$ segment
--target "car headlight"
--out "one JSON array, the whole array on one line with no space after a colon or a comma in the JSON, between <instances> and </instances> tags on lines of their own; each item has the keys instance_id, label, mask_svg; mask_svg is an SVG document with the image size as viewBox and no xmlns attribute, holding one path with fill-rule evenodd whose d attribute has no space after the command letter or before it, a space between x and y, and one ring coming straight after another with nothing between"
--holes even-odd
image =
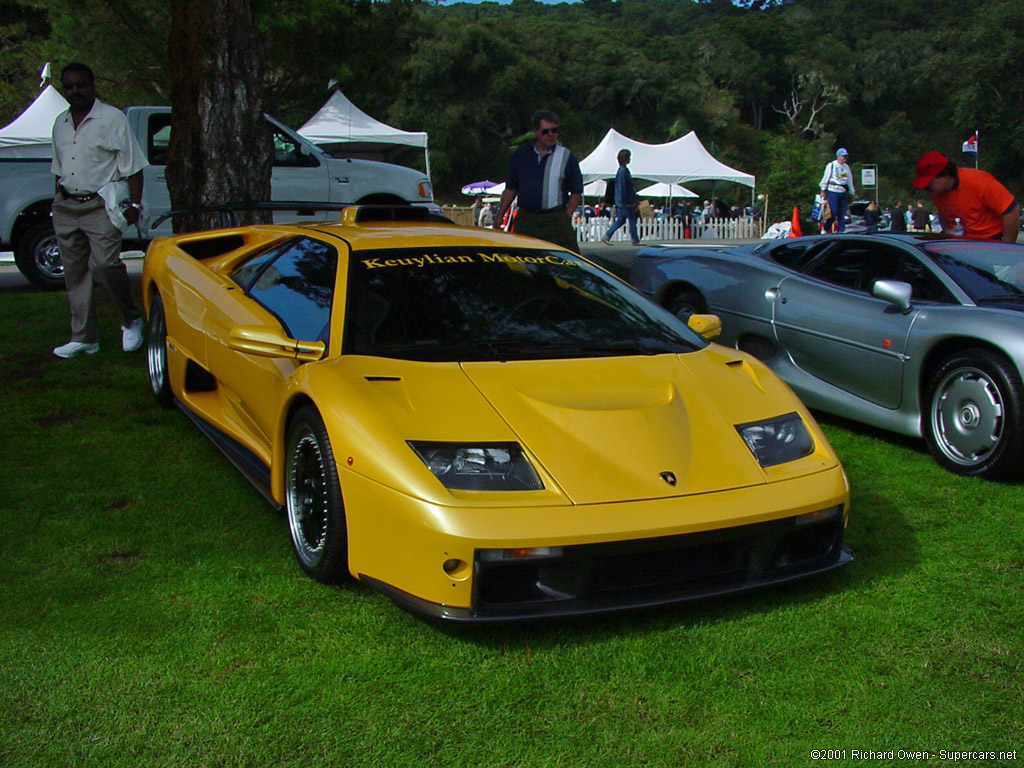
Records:
<instances>
[{"instance_id":1,"label":"car headlight","mask_svg":"<svg viewBox=\"0 0 1024 768\"><path fill-rule=\"evenodd\" d=\"M767 467L795 460L810 454L814 448L813 440L805 424L798 414L792 413L762 421L736 425L737 430L762 467Z\"/></svg>"},{"instance_id":2,"label":"car headlight","mask_svg":"<svg viewBox=\"0 0 1024 768\"><path fill-rule=\"evenodd\" d=\"M470 444L460 444L418 441L409 441L409 445L430 470L447 488L459 490L543 490L543 483L518 444L514 443Z\"/></svg>"}]
</instances>

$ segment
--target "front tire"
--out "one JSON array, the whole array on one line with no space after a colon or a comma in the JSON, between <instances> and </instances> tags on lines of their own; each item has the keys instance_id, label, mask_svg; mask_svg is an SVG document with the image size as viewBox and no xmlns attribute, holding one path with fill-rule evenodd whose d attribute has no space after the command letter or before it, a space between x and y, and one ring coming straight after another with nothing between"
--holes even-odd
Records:
<instances>
[{"instance_id":1,"label":"front tire","mask_svg":"<svg viewBox=\"0 0 1024 768\"><path fill-rule=\"evenodd\" d=\"M306 406L298 411L289 427L285 449L285 489L286 511L294 553L303 572L320 583L337 583L348 576L346 521L337 467L323 420L314 407Z\"/></svg>"},{"instance_id":2,"label":"front tire","mask_svg":"<svg viewBox=\"0 0 1024 768\"><path fill-rule=\"evenodd\" d=\"M665 305L666 309L686 324L692 314L702 314L707 312L707 306L699 292L692 288L684 288L675 293Z\"/></svg>"},{"instance_id":3,"label":"front tire","mask_svg":"<svg viewBox=\"0 0 1024 768\"><path fill-rule=\"evenodd\" d=\"M945 361L934 373L926 391L925 436L930 451L937 462L946 469L957 474L995 479L1014 479L1021 477L1024 452L1024 433L1021 426L1021 419L1024 412L1024 387L1014 366L1004 357L985 349L973 348L957 353Z\"/></svg>"},{"instance_id":4,"label":"front tire","mask_svg":"<svg viewBox=\"0 0 1024 768\"><path fill-rule=\"evenodd\" d=\"M64 270L57 243L57 238L50 220L42 220L30 225L18 240L14 252L15 263L22 275L36 287L45 290L65 290Z\"/></svg>"},{"instance_id":5,"label":"front tire","mask_svg":"<svg viewBox=\"0 0 1024 768\"><path fill-rule=\"evenodd\" d=\"M171 408L174 400L168 377L166 316L160 294L155 294L151 303L148 323L147 346L147 362L151 392L157 403L164 408Z\"/></svg>"}]
</instances>

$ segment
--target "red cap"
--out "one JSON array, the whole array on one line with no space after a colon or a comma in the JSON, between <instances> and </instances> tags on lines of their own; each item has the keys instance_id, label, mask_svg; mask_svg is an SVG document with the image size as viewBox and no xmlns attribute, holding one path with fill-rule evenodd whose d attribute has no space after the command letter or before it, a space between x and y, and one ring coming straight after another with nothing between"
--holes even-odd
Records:
<instances>
[{"instance_id":1,"label":"red cap","mask_svg":"<svg viewBox=\"0 0 1024 768\"><path fill-rule=\"evenodd\" d=\"M939 173L947 167L949 161L945 156L936 151L929 151L920 157L916 167L917 173L912 182L913 187L921 189L926 188Z\"/></svg>"}]
</instances>

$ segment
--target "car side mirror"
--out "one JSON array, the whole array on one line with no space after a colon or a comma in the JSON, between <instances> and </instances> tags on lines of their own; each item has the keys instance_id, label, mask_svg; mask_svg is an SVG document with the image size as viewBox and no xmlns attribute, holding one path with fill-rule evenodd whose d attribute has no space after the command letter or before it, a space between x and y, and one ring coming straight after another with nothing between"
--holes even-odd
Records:
<instances>
[{"instance_id":1,"label":"car side mirror","mask_svg":"<svg viewBox=\"0 0 1024 768\"><path fill-rule=\"evenodd\" d=\"M687 324L690 329L695 331L707 339L712 339L720 335L722 328L721 320L719 316L711 314L693 314L687 319Z\"/></svg>"},{"instance_id":2,"label":"car side mirror","mask_svg":"<svg viewBox=\"0 0 1024 768\"><path fill-rule=\"evenodd\" d=\"M905 314L911 310L912 304L912 286L906 282L891 280L876 280L872 288L872 295L892 304Z\"/></svg>"},{"instance_id":3,"label":"car side mirror","mask_svg":"<svg viewBox=\"0 0 1024 768\"><path fill-rule=\"evenodd\" d=\"M300 341L287 337L281 329L265 326L243 325L232 328L228 338L228 347L233 350L262 357L294 359L304 363L322 359L326 346L322 341Z\"/></svg>"}]
</instances>

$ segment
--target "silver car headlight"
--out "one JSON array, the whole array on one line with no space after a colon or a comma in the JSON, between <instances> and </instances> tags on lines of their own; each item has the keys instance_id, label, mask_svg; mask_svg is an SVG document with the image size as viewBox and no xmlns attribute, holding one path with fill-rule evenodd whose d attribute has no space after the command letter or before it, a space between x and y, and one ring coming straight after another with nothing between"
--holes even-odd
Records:
<instances>
[{"instance_id":1,"label":"silver car headlight","mask_svg":"<svg viewBox=\"0 0 1024 768\"><path fill-rule=\"evenodd\" d=\"M510 491L522 490L543 490L544 484L517 443L463 444L420 441L409 441L410 446L433 474L448 488L458 490Z\"/></svg>"},{"instance_id":2,"label":"silver car headlight","mask_svg":"<svg viewBox=\"0 0 1024 768\"><path fill-rule=\"evenodd\" d=\"M796 412L761 421L736 425L737 430L762 467L768 467L799 459L812 453L814 449L814 442L801 417Z\"/></svg>"}]
</instances>

